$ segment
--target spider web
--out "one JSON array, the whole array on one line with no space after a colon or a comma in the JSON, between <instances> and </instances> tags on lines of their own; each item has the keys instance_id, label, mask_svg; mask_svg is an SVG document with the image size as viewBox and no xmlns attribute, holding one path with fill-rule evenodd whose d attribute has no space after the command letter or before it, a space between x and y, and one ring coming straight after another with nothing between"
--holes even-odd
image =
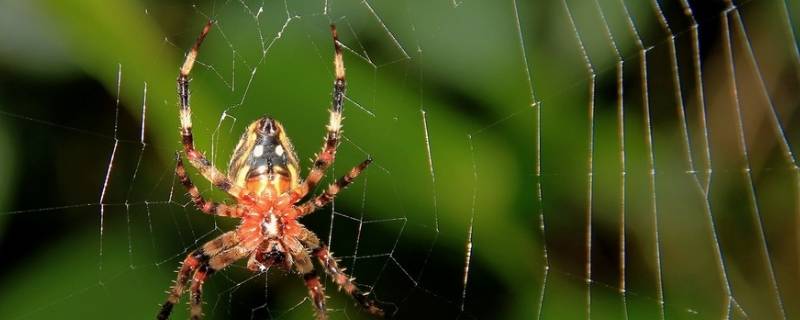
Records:
<instances>
[{"instance_id":1,"label":"spider web","mask_svg":"<svg viewBox=\"0 0 800 320\"><path fill-rule=\"evenodd\" d=\"M95 14L76 22L58 2L41 10L17 4L10 11L46 27L64 26L65 41L52 41L43 48L80 67L108 90L52 92L52 98L21 98L11 90L0 91L0 151L17 155L0 162L0 222L1 229L0 314L4 318L153 317L183 257L195 248L236 226L235 220L207 216L195 210L173 173L175 151L180 149L174 79L182 57L207 19L217 20L202 49L190 83L196 144L222 170L243 129L254 119L266 113L283 122L300 156L304 175L324 133L333 75L329 23L336 23L344 49L348 83L343 142L323 186L369 155L376 162L332 204L301 221L328 243L345 268L396 317L560 319L614 318L619 319L783 319L800 317L798 284L800 171L793 151L800 70L797 21L800 7L785 0L719 1L657 0L551 1L544 3L513 0L490 4L473 1L409 1L325 0L312 2L222 0L190 4L126 4L116 7L124 18ZM208 318L311 318L313 311L301 278L278 270L251 274L240 261L215 275L205 283L204 310ZM327 280L328 305L332 318L366 318L352 302ZM206 197L220 200L226 197L190 169L194 181ZM6 88L41 91L31 80L10 82ZM188 317L181 305L172 318ZM9 104L30 100L31 109ZM143 28L119 29L126 23ZM104 36L103 46L91 44Z\"/></svg>"}]
</instances>

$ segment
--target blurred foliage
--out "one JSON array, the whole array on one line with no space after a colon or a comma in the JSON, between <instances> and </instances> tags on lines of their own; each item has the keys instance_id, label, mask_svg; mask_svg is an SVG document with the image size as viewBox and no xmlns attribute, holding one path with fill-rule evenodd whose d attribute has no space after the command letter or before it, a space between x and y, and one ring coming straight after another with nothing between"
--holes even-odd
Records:
<instances>
[{"instance_id":1,"label":"blurred foliage","mask_svg":"<svg viewBox=\"0 0 800 320\"><path fill-rule=\"evenodd\" d=\"M625 1L627 13L612 1L599 1L605 16L592 1L570 1L569 17L560 2L528 1L511 2L383 1L328 1L213 1L196 4L148 1L43 1L1 4L0 25L22 31L0 37L5 89L0 95L0 175L0 214L0 228L15 228L1 237L3 259L15 259L0 271L0 319L149 318L155 314L181 258L191 249L234 227L236 222L204 216L190 206L173 178L174 152L180 149L175 87L178 65L208 16L217 21L203 48L191 82L194 127L197 143L221 169L245 125L265 113L282 120L304 163L318 150L329 105L332 75L329 23L337 23L344 46L348 85L345 135L331 180L368 155L377 160L363 178L340 196L334 216L328 208L304 221L343 256L359 256L342 260L381 299L398 307L398 317L533 319L539 312L547 319L621 318L623 310L633 319L658 317L662 290L668 319L716 318L726 307L719 277L729 276L740 303L751 317L775 315L771 298L748 293L770 291L758 246L797 234L784 214L795 196L782 187L794 181L778 159L758 165L756 188L786 197L764 203L766 241L761 241L745 199L735 144L712 135L715 187L709 196L720 234L710 230L685 159L666 39L677 33L683 86L692 87L687 23L675 24L673 33L665 32L649 2ZM206 310L211 318L273 317L307 319L312 316L301 280L274 271L264 278L236 265L207 283ZM719 4L692 4L702 24L708 97L726 91L717 36ZM797 243L772 251L787 313L799 315L791 264ZM627 166L620 169L616 62L624 61L624 136ZM649 109L643 105L637 42L626 21L630 16L647 48ZM761 36L764 22L780 14L772 0L748 5L748 24ZM627 295L619 295L619 211L625 216ZM349 300L329 285L333 318L363 317ZM725 130L730 102L709 99L710 126ZM693 155L701 153L696 106L685 88ZM470 236L474 243L464 311L461 307L465 243ZM586 235L591 236L592 269L591 304L586 301ZM776 74L788 72L789 51L778 47ZM683 18L678 2L665 5L664 13L672 22ZM712 245L722 245L727 271L718 272ZM623 60L618 60L603 26L604 16ZM547 247L542 244L539 210L545 213ZM102 188L112 151L116 151L108 187ZM194 175L206 195L224 197ZM776 147L752 152L773 160ZM543 286L545 246L550 269ZM537 151L541 152L542 177L537 177ZM626 177L625 194L619 194L622 169ZM657 172L649 176L651 148ZM591 212L592 233L586 233L587 211ZM185 308L177 307L174 319L185 318ZM428 162L426 139L430 139L432 174ZM30 232L35 237L27 247L23 241ZM15 92L42 92L30 98ZM144 144L138 139L144 122Z\"/></svg>"}]
</instances>

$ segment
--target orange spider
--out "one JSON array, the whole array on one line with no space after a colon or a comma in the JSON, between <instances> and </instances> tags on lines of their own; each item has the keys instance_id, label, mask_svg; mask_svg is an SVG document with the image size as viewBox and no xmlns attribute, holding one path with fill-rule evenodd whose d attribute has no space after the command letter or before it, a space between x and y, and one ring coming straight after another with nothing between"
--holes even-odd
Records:
<instances>
[{"instance_id":1,"label":"orange spider","mask_svg":"<svg viewBox=\"0 0 800 320\"><path fill-rule=\"evenodd\" d=\"M335 51L335 76L332 105L324 145L306 179L300 182L298 160L292 145L280 123L269 117L262 117L251 124L241 138L231 158L227 175L220 172L194 147L189 100L189 75L198 53L198 49L211 28L213 21L209 21L187 55L177 80L180 109L181 135L185 154L191 164L216 187L224 191L237 200L237 204L229 205L206 201L189 179L179 153L177 157L176 173L198 209L209 214L242 219L236 230L227 232L203 245L187 256L179 270L177 278L158 314L157 319L167 319L191 279L190 315L192 319L202 319L202 285L208 276L249 255L247 269L256 272L264 272L271 266L276 265L288 271L294 270L303 277L313 303L317 319L327 319L324 289L314 269L311 256L315 258L341 289L348 293L370 314L383 317L385 312L366 293L361 291L349 276L339 266L326 245L312 232L299 223L298 219L326 205L370 164L371 159L365 160L327 188L325 192L303 203L299 203L318 183L334 160L341 131L342 109L345 90L345 72L341 50L335 27L331 25Z\"/></svg>"}]
</instances>

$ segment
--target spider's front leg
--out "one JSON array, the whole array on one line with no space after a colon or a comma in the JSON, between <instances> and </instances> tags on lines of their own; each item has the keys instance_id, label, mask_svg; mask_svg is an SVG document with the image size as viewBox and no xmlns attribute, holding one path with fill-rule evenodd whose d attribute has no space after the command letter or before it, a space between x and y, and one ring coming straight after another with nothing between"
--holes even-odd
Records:
<instances>
[{"instance_id":1,"label":"spider's front leg","mask_svg":"<svg viewBox=\"0 0 800 320\"><path fill-rule=\"evenodd\" d=\"M196 271L202 268L207 268L212 258L217 256L225 250L235 247L239 242L239 237L235 231L230 231L208 242L188 255L184 260L178 272L177 278L169 293L167 300L163 304L159 313L156 319L168 319L174 306L179 300L185 288L194 273L196 277ZM208 274L208 269L203 272Z\"/></svg>"},{"instance_id":2,"label":"spider's front leg","mask_svg":"<svg viewBox=\"0 0 800 320\"><path fill-rule=\"evenodd\" d=\"M384 310L372 299L369 297L369 293L362 292L357 286L352 278L344 272L346 270L339 267L336 260L330 252L327 245L322 244L319 248L313 250L313 254L325 268L325 271L332 277L334 282L336 282L340 289L352 296L364 310L374 316L383 318L385 314Z\"/></svg>"},{"instance_id":3,"label":"spider's front leg","mask_svg":"<svg viewBox=\"0 0 800 320\"><path fill-rule=\"evenodd\" d=\"M215 168L207 158L199 151L195 149L193 138L192 130L191 109L189 101L190 94L189 89L189 76L198 54L200 46L213 25L213 21L209 21L205 26L192 48L187 54L177 79L178 94L180 102L180 119L182 142L186 155L190 163L207 179L212 182L213 185L237 198L242 197L242 190L231 182L228 177Z\"/></svg>"},{"instance_id":4,"label":"spider's front leg","mask_svg":"<svg viewBox=\"0 0 800 320\"><path fill-rule=\"evenodd\" d=\"M316 272L311 272L303 275L304 282L309 291L309 296L311 297L315 310L315 316L317 320L324 320L328 319L327 315L326 298L323 286L319 276Z\"/></svg>"},{"instance_id":5,"label":"spider's front leg","mask_svg":"<svg viewBox=\"0 0 800 320\"><path fill-rule=\"evenodd\" d=\"M311 250L312 255L316 258L340 289L351 295L363 309L372 315L381 318L385 316L384 310L379 307L377 303L368 296L369 294L361 291L350 276L345 273L345 269L338 266L337 260L330 252L327 245L321 242L315 234L303 226L300 225L298 239L302 245ZM317 275L308 272L304 278L310 294L313 298L319 314L319 310L324 307L325 297ZM320 294L315 296L315 288L319 288ZM321 307L315 303L321 302Z\"/></svg>"},{"instance_id":6,"label":"spider's front leg","mask_svg":"<svg viewBox=\"0 0 800 320\"><path fill-rule=\"evenodd\" d=\"M315 310L315 316L316 320L326 320L328 319L324 286L315 269L308 251L318 248L319 239L305 227L298 226L300 232L298 238L291 238L287 239L287 248L291 252L290 255L294 261L294 267L297 272L302 275L310 297Z\"/></svg>"},{"instance_id":7,"label":"spider's front leg","mask_svg":"<svg viewBox=\"0 0 800 320\"><path fill-rule=\"evenodd\" d=\"M190 314L192 320L197 320L202 319L203 315L202 310L202 287L206 278L217 271L221 270L233 263L249 255L253 251L239 244L235 246L223 251L209 259L208 263L196 270L193 277L190 292Z\"/></svg>"}]
</instances>

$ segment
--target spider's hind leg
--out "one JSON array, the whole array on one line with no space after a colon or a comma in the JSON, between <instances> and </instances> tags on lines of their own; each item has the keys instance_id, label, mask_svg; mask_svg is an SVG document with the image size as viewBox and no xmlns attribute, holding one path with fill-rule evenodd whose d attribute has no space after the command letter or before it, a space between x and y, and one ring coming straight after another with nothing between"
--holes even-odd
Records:
<instances>
[{"instance_id":1,"label":"spider's hind leg","mask_svg":"<svg viewBox=\"0 0 800 320\"><path fill-rule=\"evenodd\" d=\"M329 121L326 127L326 132L322 149L315 159L312 167L305 181L293 189L288 195L291 203L303 198L307 193L314 189L319 182L323 177L325 172L333 162L335 158L335 154L339 144L343 118L342 114L346 88L345 74L345 70L342 53L342 49L338 39L338 35L335 26L331 24L331 31L333 39L334 49L334 67L335 77L332 95L332 100L330 110Z\"/></svg>"},{"instance_id":2,"label":"spider's hind leg","mask_svg":"<svg viewBox=\"0 0 800 320\"><path fill-rule=\"evenodd\" d=\"M195 149L192 131L191 109L189 100L190 96L189 85L189 76L197 57L200 46L210 30L214 22L213 20L207 23L191 49L187 54L177 79L177 84L180 110L179 111L181 140L187 157L191 165L197 168L204 177L213 183L213 185L233 196L238 198L243 196L241 188L232 184L230 179L213 166L209 160L199 151Z\"/></svg>"}]
</instances>

